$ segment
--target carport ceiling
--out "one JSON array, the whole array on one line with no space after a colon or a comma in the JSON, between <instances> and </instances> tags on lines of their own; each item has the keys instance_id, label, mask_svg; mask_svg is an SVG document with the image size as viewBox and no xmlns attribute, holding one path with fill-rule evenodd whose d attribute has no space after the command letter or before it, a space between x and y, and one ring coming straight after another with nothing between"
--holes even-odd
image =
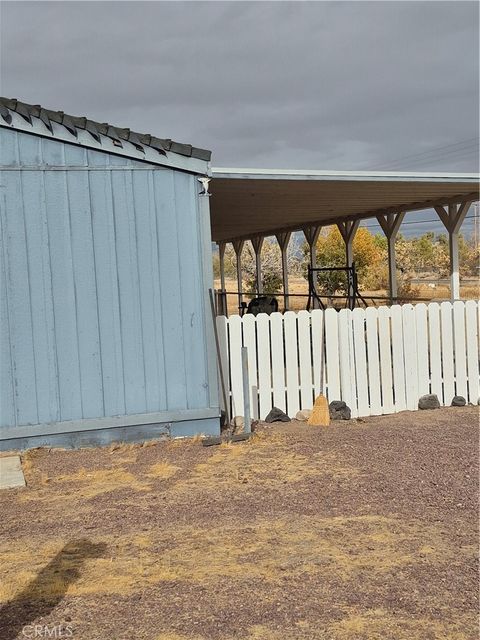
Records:
<instances>
[{"instance_id":1,"label":"carport ceiling","mask_svg":"<svg viewBox=\"0 0 480 640\"><path fill-rule=\"evenodd\" d=\"M455 174L363 172L301 171L280 171L249 169L233 169L213 168L210 186L210 203L213 241L231 241L237 239L247 239L257 235L273 235L281 231L298 230L317 223L323 225L332 224L341 220L371 218L381 213L422 210L433 206L479 199L479 174Z\"/></svg>"}]
</instances>

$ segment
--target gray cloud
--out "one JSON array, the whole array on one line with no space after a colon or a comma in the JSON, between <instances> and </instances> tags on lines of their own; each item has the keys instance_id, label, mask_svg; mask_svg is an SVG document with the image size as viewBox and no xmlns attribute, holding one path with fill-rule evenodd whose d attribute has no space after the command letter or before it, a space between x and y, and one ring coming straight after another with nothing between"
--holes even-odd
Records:
<instances>
[{"instance_id":1,"label":"gray cloud","mask_svg":"<svg viewBox=\"0 0 480 640\"><path fill-rule=\"evenodd\" d=\"M478 137L478 5L474 2L205 3L195 2L1 2L1 94L104 121L213 149L216 165L334 168L347 169L387 166L393 159ZM475 170L478 161L472 145L453 154L450 148L411 163L413 169Z\"/></svg>"}]
</instances>

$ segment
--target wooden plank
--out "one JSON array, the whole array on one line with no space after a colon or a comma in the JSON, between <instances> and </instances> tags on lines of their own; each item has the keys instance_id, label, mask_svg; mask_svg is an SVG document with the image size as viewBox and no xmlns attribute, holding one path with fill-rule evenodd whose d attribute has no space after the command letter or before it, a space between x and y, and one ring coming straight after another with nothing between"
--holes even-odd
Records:
<instances>
[{"instance_id":1,"label":"wooden plank","mask_svg":"<svg viewBox=\"0 0 480 640\"><path fill-rule=\"evenodd\" d=\"M356 308L352 312L353 333L355 362L355 367L357 390L358 412L358 416L366 416L370 415L370 409L368 389L368 379L366 353L366 337L365 333L366 329L365 314L365 309Z\"/></svg>"},{"instance_id":2,"label":"wooden plank","mask_svg":"<svg viewBox=\"0 0 480 640\"><path fill-rule=\"evenodd\" d=\"M406 405L408 410L416 410L418 407L418 383L417 356L415 312L412 304L405 304L400 308L402 309L403 331L404 357L405 383Z\"/></svg>"},{"instance_id":3,"label":"wooden plank","mask_svg":"<svg viewBox=\"0 0 480 640\"><path fill-rule=\"evenodd\" d=\"M402 411L407 408L406 399L404 361L403 336L403 328L402 307L394 304L391 308L391 326L392 348L393 381L394 389L394 403L396 412Z\"/></svg>"},{"instance_id":4,"label":"wooden plank","mask_svg":"<svg viewBox=\"0 0 480 640\"><path fill-rule=\"evenodd\" d=\"M80 380L83 418L93 418L103 416L104 412L102 368L100 353L100 344L94 254L93 245L89 181L87 171L67 171L68 203L70 220L73 274L74 278L80 371Z\"/></svg>"},{"instance_id":5,"label":"wooden plank","mask_svg":"<svg viewBox=\"0 0 480 640\"><path fill-rule=\"evenodd\" d=\"M429 356L428 329L428 324L427 307L423 302L415 305L414 309L415 315L417 359L417 388L419 397L430 392Z\"/></svg>"},{"instance_id":6,"label":"wooden plank","mask_svg":"<svg viewBox=\"0 0 480 640\"><path fill-rule=\"evenodd\" d=\"M374 307L370 307L365 310L367 349L368 383L369 389L370 411L371 415L382 415L381 389L380 367L379 354L378 319L378 309Z\"/></svg>"},{"instance_id":7,"label":"wooden plank","mask_svg":"<svg viewBox=\"0 0 480 640\"><path fill-rule=\"evenodd\" d=\"M266 313L261 313L256 316L257 330L258 385L259 395L259 415L261 419L265 419L272 407L272 383L270 357L270 348L269 317Z\"/></svg>"},{"instance_id":8,"label":"wooden plank","mask_svg":"<svg viewBox=\"0 0 480 640\"><path fill-rule=\"evenodd\" d=\"M453 305L453 319L454 341L455 384L455 394L462 396L466 399L468 398L467 373L467 355L466 346L465 323L465 303L457 300Z\"/></svg>"},{"instance_id":9,"label":"wooden plank","mask_svg":"<svg viewBox=\"0 0 480 640\"><path fill-rule=\"evenodd\" d=\"M243 416L244 408L243 388L241 355L242 339L242 320L240 316L236 315L228 319L229 329L229 353L231 381L232 403L232 418L236 416Z\"/></svg>"},{"instance_id":10,"label":"wooden plank","mask_svg":"<svg viewBox=\"0 0 480 640\"><path fill-rule=\"evenodd\" d=\"M298 364L297 341L297 334L296 313L289 311L284 314L285 351L286 369L287 403L287 412L289 416L294 417L299 410L300 406L299 401L299 373Z\"/></svg>"},{"instance_id":11,"label":"wooden plank","mask_svg":"<svg viewBox=\"0 0 480 640\"><path fill-rule=\"evenodd\" d=\"M286 412L287 408L286 399L285 372L285 358L284 347L283 324L283 318L281 313L272 313L270 317L271 344L272 350L272 374L273 396L273 405Z\"/></svg>"},{"instance_id":12,"label":"wooden plank","mask_svg":"<svg viewBox=\"0 0 480 640\"><path fill-rule=\"evenodd\" d=\"M159 263L159 272L162 304L161 309L161 325L165 365L168 369L166 375L167 407L172 409L187 406L187 393L185 369L185 362L189 355L185 353L183 326L178 320L178 313L183 314L181 287L180 268L180 259L176 244L177 230L177 223L176 216L171 213L177 209L174 184L174 176L172 170L160 170L153 173L155 203L157 222L157 240Z\"/></svg>"},{"instance_id":13,"label":"wooden plank","mask_svg":"<svg viewBox=\"0 0 480 640\"><path fill-rule=\"evenodd\" d=\"M321 350L322 328L324 312L319 309L311 311L311 322L312 344L313 373L314 383L314 397L317 397L320 393L320 360Z\"/></svg>"},{"instance_id":14,"label":"wooden plank","mask_svg":"<svg viewBox=\"0 0 480 640\"><path fill-rule=\"evenodd\" d=\"M430 373L430 393L436 394L441 405L445 404L444 403L442 365L442 351L441 342L440 319L440 307L438 303L429 303L428 308L429 349Z\"/></svg>"},{"instance_id":15,"label":"wooden plank","mask_svg":"<svg viewBox=\"0 0 480 640\"><path fill-rule=\"evenodd\" d=\"M313 394L312 367L312 345L310 325L310 312L301 309L298 314L298 337L299 359L300 381L300 399L301 409L312 409L314 400Z\"/></svg>"},{"instance_id":16,"label":"wooden plank","mask_svg":"<svg viewBox=\"0 0 480 640\"><path fill-rule=\"evenodd\" d=\"M392 414L395 410L393 388L392 361L392 345L390 326L390 307L383 306L378 308L378 321L379 341L380 363L381 389L382 397L382 414Z\"/></svg>"},{"instance_id":17,"label":"wooden plank","mask_svg":"<svg viewBox=\"0 0 480 640\"><path fill-rule=\"evenodd\" d=\"M468 385L468 399L473 405L477 404L480 395L479 368L479 329L477 319L478 315L477 310L480 305L475 301L471 300L465 303L466 319L466 341L467 363Z\"/></svg>"},{"instance_id":18,"label":"wooden plank","mask_svg":"<svg viewBox=\"0 0 480 640\"><path fill-rule=\"evenodd\" d=\"M354 357L353 351L351 347L352 326L351 309L343 309L339 311L338 320L339 344L339 360L341 388L341 399L350 407L353 417L358 417L358 411L356 393L356 383Z\"/></svg>"},{"instance_id":19,"label":"wooden plank","mask_svg":"<svg viewBox=\"0 0 480 640\"><path fill-rule=\"evenodd\" d=\"M242 318L243 328L243 346L248 348L248 361L249 377L251 414L253 419L259 420L259 405L257 359L256 317L252 314L247 314Z\"/></svg>"},{"instance_id":20,"label":"wooden plank","mask_svg":"<svg viewBox=\"0 0 480 640\"><path fill-rule=\"evenodd\" d=\"M327 395L329 402L341 399L340 375L339 358L338 333L338 315L336 310L330 308L326 310L324 314L325 324L326 346L326 356L325 377L327 385Z\"/></svg>"},{"instance_id":21,"label":"wooden plank","mask_svg":"<svg viewBox=\"0 0 480 640\"><path fill-rule=\"evenodd\" d=\"M453 333L452 306L450 302L443 302L440 306L441 332L442 371L443 375L444 401L445 406L449 406L455 393L454 368Z\"/></svg>"}]
</instances>

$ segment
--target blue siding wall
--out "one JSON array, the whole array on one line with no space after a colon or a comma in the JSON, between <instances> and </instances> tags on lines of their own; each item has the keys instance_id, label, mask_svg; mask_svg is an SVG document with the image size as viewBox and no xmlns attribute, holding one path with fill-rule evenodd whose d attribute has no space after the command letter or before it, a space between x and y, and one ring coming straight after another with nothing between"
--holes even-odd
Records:
<instances>
[{"instance_id":1,"label":"blue siding wall","mask_svg":"<svg viewBox=\"0 0 480 640\"><path fill-rule=\"evenodd\" d=\"M0 221L1 226L0 285L0 426L4 427L188 409L205 409L211 404L207 358L205 291L212 284L204 281L202 231L197 193L200 185L192 175L54 141L0 127ZM44 165L69 168L65 170L41 170ZM1 170L2 167L25 167L23 171Z\"/></svg>"}]
</instances>

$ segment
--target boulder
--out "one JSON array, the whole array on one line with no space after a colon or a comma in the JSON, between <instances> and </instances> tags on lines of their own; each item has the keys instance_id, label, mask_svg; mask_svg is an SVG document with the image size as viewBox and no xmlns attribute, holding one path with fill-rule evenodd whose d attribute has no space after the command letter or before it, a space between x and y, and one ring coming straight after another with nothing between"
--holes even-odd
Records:
<instances>
[{"instance_id":1,"label":"boulder","mask_svg":"<svg viewBox=\"0 0 480 640\"><path fill-rule=\"evenodd\" d=\"M272 409L266 417L264 422L271 423L278 421L285 422L289 422L291 421L290 417L277 407L273 407Z\"/></svg>"},{"instance_id":2,"label":"boulder","mask_svg":"<svg viewBox=\"0 0 480 640\"><path fill-rule=\"evenodd\" d=\"M419 398L418 404L418 408L423 410L424 409L436 409L440 408L440 403L436 394L427 394Z\"/></svg>"},{"instance_id":3,"label":"boulder","mask_svg":"<svg viewBox=\"0 0 480 640\"><path fill-rule=\"evenodd\" d=\"M330 420L351 420L351 410L344 401L332 401L329 405Z\"/></svg>"},{"instance_id":4,"label":"boulder","mask_svg":"<svg viewBox=\"0 0 480 640\"><path fill-rule=\"evenodd\" d=\"M308 421L312 413L312 410L305 409L307 410L302 410L297 412L295 419L298 421Z\"/></svg>"},{"instance_id":5,"label":"boulder","mask_svg":"<svg viewBox=\"0 0 480 640\"><path fill-rule=\"evenodd\" d=\"M464 397L457 395L453 397L451 404L451 406L465 406L466 404L466 400Z\"/></svg>"}]
</instances>

